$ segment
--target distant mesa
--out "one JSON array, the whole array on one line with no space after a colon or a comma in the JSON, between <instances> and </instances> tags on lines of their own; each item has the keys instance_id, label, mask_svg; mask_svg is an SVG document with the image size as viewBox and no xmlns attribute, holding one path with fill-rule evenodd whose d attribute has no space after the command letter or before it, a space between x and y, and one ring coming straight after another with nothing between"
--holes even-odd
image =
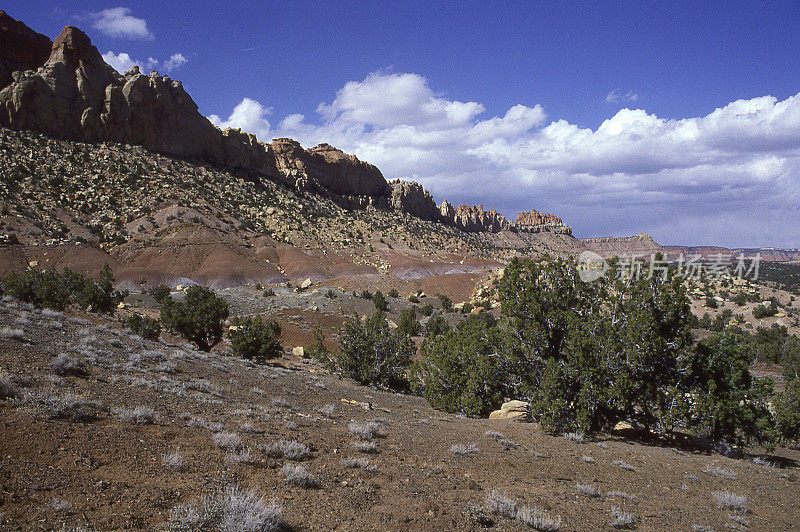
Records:
<instances>
[{"instance_id":1,"label":"distant mesa","mask_svg":"<svg viewBox=\"0 0 800 532\"><path fill-rule=\"evenodd\" d=\"M280 137L268 144L259 142L254 135L235 129L220 130L199 113L197 105L179 82L157 73L142 74L137 66L122 75L106 63L87 35L77 27L67 26L53 42L0 10L0 125L11 129L37 131L59 140L90 142L111 142L141 146L153 152L245 173L254 179L268 178L296 189L310 191L331 197L348 209L371 205L454 226L463 231L497 233L504 230L572 234L557 216L532 211L521 214L513 224L495 210L484 210L483 206L452 205L445 200L438 207L429 192L418 183L397 181L388 183L378 168L328 144L305 149L295 140Z\"/></svg>"}]
</instances>

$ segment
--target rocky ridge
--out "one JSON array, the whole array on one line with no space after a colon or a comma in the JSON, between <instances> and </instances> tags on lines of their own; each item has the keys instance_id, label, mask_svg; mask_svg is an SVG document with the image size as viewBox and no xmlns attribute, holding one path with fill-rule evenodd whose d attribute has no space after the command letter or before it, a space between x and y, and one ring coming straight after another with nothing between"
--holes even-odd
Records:
<instances>
[{"instance_id":1,"label":"rocky ridge","mask_svg":"<svg viewBox=\"0 0 800 532\"><path fill-rule=\"evenodd\" d=\"M94 143L111 142L141 146L150 151L245 173L252 179L266 178L299 190L319 193L348 208L372 205L451 225L463 231L497 233L504 230L572 234L554 215L538 224L513 224L494 210L485 211L482 206L450 205L446 200L438 208L431 195L415 182L388 184L378 168L327 144L306 149L292 139L276 139L268 144L259 142L255 136L236 129L221 130L199 113L197 105L179 82L153 72L146 76L136 67L122 75L105 63L88 36L78 28L67 26L53 42L0 11L0 127L41 132L55 139Z\"/></svg>"}]
</instances>

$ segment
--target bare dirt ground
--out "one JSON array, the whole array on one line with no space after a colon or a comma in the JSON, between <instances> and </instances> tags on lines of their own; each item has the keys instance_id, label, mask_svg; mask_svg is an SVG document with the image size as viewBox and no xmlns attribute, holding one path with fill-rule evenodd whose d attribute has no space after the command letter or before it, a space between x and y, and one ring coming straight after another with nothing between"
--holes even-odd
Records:
<instances>
[{"instance_id":1,"label":"bare dirt ground","mask_svg":"<svg viewBox=\"0 0 800 532\"><path fill-rule=\"evenodd\" d=\"M66 528L154 530L182 524L169 521L176 507L200 501L222 486L251 487L282 506L284 529L310 530L525 530L525 525L491 513L484 506L493 489L521 505L539 508L561 518L561 530L608 530L614 506L632 517L632 526L641 530L799 530L800 526L796 505L800 492L797 449L780 449L766 460L731 459L684 444L651 441L623 433L604 434L582 442L543 434L536 425L462 418L436 411L420 398L365 388L327 373L314 363L287 356L269 366L259 366L232 357L225 346L205 354L166 336L163 342L142 341L113 321L93 316L39 311L7 299L0 304L0 371L10 391L0 403L0 528L7 530L49 530ZM283 465L294 462L269 451L282 438L308 447L296 457L317 486L292 485L281 474ZM365 454L355 449L357 424L373 421L375 452ZM719 507L713 494L727 492L744 497L743 510ZM163 458L176 450L182 459L175 469Z\"/></svg>"}]
</instances>

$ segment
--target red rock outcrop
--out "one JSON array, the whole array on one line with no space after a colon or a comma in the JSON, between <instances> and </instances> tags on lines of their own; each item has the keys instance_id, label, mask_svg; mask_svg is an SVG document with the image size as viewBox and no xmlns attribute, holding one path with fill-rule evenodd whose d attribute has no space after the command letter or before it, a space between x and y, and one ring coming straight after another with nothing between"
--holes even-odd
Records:
<instances>
[{"instance_id":1,"label":"red rock outcrop","mask_svg":"<svg viewBox=\"0 0 800 532\"><path fill-rule=\"evenodd\" d=\"M7 15L4 11L0 10L0 90L13 81L12 73L17 71L34 70L42 66L48 58L52 47L52 43L49 38L32 30L22 22L18 21Z\"/></svg>"}]
</instances>

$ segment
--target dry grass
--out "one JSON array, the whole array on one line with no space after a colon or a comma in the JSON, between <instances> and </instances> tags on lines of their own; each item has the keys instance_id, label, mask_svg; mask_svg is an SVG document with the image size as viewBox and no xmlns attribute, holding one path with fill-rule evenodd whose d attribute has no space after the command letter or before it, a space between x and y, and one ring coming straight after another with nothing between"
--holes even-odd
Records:
<instances>
[{"instance_id":1,"label":"dry grass","mask_svg":"<svg viewBox=\"0 0 800 532\"><path fill-rule=\"evenodd\" d=\"M191 505L185 504L172 510L169 521L169 529L190 531L199 530L216 530L224 532L271 532L283 529L282 508L274 501L268 501L266 497L253 490L244 491L236 487L230 487L223 490L216 491L208 498Z\"/></svg>"},{"instance_id":2,"label":"dry grass","mask_svg":"<svg viewBox=\"0 0 800 532\"><path fill-rule=\"evenodd\" d=\"M299 464L287 463L280 469L279 473L285 480L288 484L298 487L307 488L317 488L320 484L319 479L310 473L305 466Z\"/></svg>"},{"instance_id":3,"label":"dry grass","mask_svg":"<svg viewBox=\"0 0 800 532\"><path fill-rule=\"evenodd\" d=\"M457 455L465 455L469 454L478 453L479 451L478 447L474 443L470 443L469 445L459 443L453 444L450 448L450 452Z\"/></svg>"},{"instance_id":4,"label":"dry grass","mask_svg":"<svg viewBox=\"0 0 800 532\"><path fill-rule=\"evenodd\" d=\"M132 409L122 408L115 409L113 413L117 415L122 422L134 423L137 424L151 424L156 421L157 417L152 409L144 406L138 406Z\"/></svg>"},{"instance_id":5,"label":"dry grass","mask_svg":"<svg viewBox=\"0 0 800 532\"><path fill-rule=\"evenodd\" d=\"M346 468L362 469L366 471L375 471L377 468L368 458L364 457L351 457L343 460L342 463Z\"/></svg>"},{"instance_id":6,"label":"dry grass","mask_svg":"<svg viewBox=\"0 0 800 532\"><path fill-rule=\"evenodd\" d=\"M380 437L384 437L385 433L380 423L376 421L370 421L366 422L352 422L348 424L348 429L354 436L360 440L371 440Z\"/></svg>"},{"instance_id":7,"label":"dry grass","mask_svg":"<svg viewBox=\"0 0 800 532\"><path fill-rule=\"evenodd\" d=\"M377 445L374 441L369 441L355 440L351 445L356 451L361 452L367 454L377 454L379 451Z\"/></svg>"},{"instance_id":8,"label":"dry grass","mask_svg":"<svg viewBox=\"0 0 800 532\"><path fill-rule=\"evenodd\" d=\"M552 517L548 512L541 508L535 507L521 506L516 513L515 519L525 525L539 531L546 532L555 532L559 530L561 525L561 516Z\"/></svg>"},{"instance_id":9,"label":"dry grass","mask_svg":"<svg viewBox=\"0 0 800 532\"><path fill-rule=\"evenodd\" d=\"M746 496L737 494L726 490L722 491L713 492L712 496L718 508L723 509L732 509L746 513L748 510L746 504L747 504L747 500Z\"/></svg>"},{"instance_id":10,"label":"dry grass","mask_svg":"<svg viewBox=\"0 0 800 532\"><path fill-rule=\"evenodd\" d=\"M184 457L180 451L176 449L170 452L166 452L161 455L161 460L163 464L172 469L176 471L180 471L184 467L185 461Z\"/></svg>"},{"instance_id":11,"label":"dry grass","mask_svg":"<svg viewBox=\"0 0 800 532\"><path fill-rule=\"evenodd\" d=\"M602 493L600 489L590 484L581 484L576 484L576 490L581 494L593 498L600 497Z\"/></svg>"},{"instance_id":12,"label":"dry grass","mask_svg":"<svg viewBox=\"0 0 800 532\"><path fill-rule=\"evenodd\" d=\"M220 432L212 435L212 440L215 445L226 450L235 450L241 448L242 443L241 438L237 433L231 432Z\"/></svg>"},{"instance_id":13,"label":"dry grass","mask_svg":"<svg viewBox=\"0 0 800 532\"><path fill-rule=\"evenodd\" d=\"M635 518L634 514L624 511L617 506L611 508L612 519L610 524L613 528L624 529L633 528L635 525Z\"/></svg>"},{"instance_id":14,"label":"dry grass","mask_svg":"<svg viewBox=\"0 0 800 532\"><path fill-rule=\"evenodd\" d=\"M310 450L308 446L296 440L286 440L282 439L274 443L266 449L267 455L272 458L284 458L293 461L302 461L310 456Z\"/></svg>"},{"instance_id":15,"label":"dry grass","mask_svg":"<svg viewBox=\"0 0 800 532\"><path fill-rule=\"evenodd\" d=\"M496 490L491 490L486 496L484 504L484 509L488 512L492 514L498 515L512 519L516 517L517 502L509 497L506 493L502 493Z\"/></svg>"}]
</instances>

